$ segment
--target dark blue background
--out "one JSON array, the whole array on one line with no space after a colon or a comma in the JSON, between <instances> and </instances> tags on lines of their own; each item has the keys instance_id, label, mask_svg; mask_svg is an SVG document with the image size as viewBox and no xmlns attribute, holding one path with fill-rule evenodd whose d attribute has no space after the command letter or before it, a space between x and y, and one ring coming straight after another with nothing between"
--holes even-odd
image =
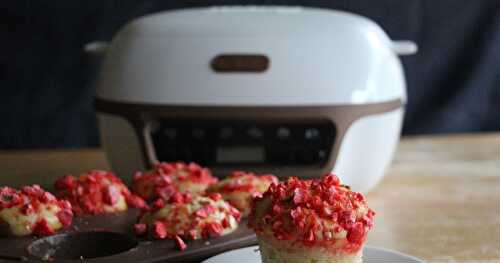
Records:
<instances>
[{"instance_id":1,"label":"dark blue background","mask_svg":"<svg viewBox=\"0 0 500 263\"><path fill-rule=\"evenodd\" d=\"M439 0L385 0L369 1L363 0L321 1L143 1L124 0L82 1L62 1L48 0L42 1L2 0L0 7L0 149L97 146L99 142L92 102L94 91L87 85L89 78L93 75L91 63L82 51L82 45L93 40L109 40L119 27L134 17L161 10L196 6L246 3L259 4L302 5L346 10L367 16L379 23L393 39L408 39L416 41L420 48L418 55L403 58L407 78L409 98L404 126L404 134L468 132L500 130L500 1L492 0Z\"/></svg>"}]
</instances>

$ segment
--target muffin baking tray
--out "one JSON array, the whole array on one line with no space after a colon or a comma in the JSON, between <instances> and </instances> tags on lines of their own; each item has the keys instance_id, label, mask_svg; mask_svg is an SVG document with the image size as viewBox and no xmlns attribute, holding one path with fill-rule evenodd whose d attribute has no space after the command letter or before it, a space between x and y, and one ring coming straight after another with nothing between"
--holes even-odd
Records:
<instances>
[{"instance_id":1,"label":"muffin baking tray","mask_svg":"<svg viewBox=\"0 0 500 263\"><path fill-rule=\"evenodd\" d=\"M132 226L136 221L140 211L136 209L129 209L127 212L92 216L75 217L71 227L52 236L38 238L34 237L8 237L0 238L0 261L27 261L32 262L50 260L55 260L59 262L80 262L84 261L93 262L118 262L122 263L133 262L167 262L171 263L182 262L197 262L224 251L257 244L255 234L246 225L246 220L242 221L237 229L232 233L224 236L202 240L186 241L188 248L182 252L177 248L172 240L155 240L144 238L136 238L132 231Z\"/></svg>"}]
</instances>

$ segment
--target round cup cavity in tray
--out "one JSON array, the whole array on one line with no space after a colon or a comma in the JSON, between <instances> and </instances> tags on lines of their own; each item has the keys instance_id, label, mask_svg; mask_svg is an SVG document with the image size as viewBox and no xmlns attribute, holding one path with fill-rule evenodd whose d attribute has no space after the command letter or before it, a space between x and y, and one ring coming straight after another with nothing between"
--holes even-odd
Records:
<instances>
[{"instance_id":1,"label":"round cup cavity in tray","mask_svg":"<svg viewBox=\"0 0 500 263\"><path fill-rule=\"evenodd\" d=\"M115 255L133 249L138 245L138 241L134 238L128 235L114 232L108 232L100 231L98 232L76 232L59 234L38 239L31 243L28 247L28 251L31 255L43 260L55 260L88 259Z\"/></svg>"}]
</instances>

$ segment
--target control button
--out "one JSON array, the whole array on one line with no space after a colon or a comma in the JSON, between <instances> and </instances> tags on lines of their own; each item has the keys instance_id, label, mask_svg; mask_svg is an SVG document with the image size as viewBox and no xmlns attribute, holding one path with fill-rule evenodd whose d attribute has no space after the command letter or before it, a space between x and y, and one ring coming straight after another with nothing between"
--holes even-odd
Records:
<instances>
[{"instance_id":1,"label":"control button","mask_svg":"<svg viewBox=\"0 0 500 263\"><path fill-rule=\"evenodd\" d=\"M247 130L247 135L252 138L255 139L261 139L263 136L263 131L260 129L256 127L251 127L251 128Z\"/></svg>"},{"instance_id":2,"label":"control button","mask_svg":"<svg viewBox=\"0 0 500 263\"><path fill-rule=\"evenodd\" d=\"M291 133L289 129L284 127L279 127L276 133L277 138L282 140L287 139L290 137Z\"/></svg>"},{"instance_id":3,"label":"control button","mask_svg":"<svg viewBox=\"0 0 500 263\"><path fill-rule=\"evenodd\" d=\"M165 128L163 131L163 133L168 139L173 140L177 138L178 133L176 129L172 128Z\"/></svg>"},{"instance_id":4,"label":"control button","mask_svg":"<svg viewBox=\"0 0 500 263\"><path fill-rule=\"evenodd\" d=\"M315 128L307 128L304 133L304 137L308 140L318 139L320 134L319 130Z\"/></svg>"},{"instance_id":5,"label":"control button","mask_svg":"<svg viewBox=\"0 0 500 263\"><path fill-rule=\"evenodd\" d=\"M220 139L224 139L224 140L228 139L233 136L233 129L229 127L223 127L219 132L219 137Z\"/></svg>"},{"instance_id":6,"label":"control button","mask_svg":"<svg viewBox=\"0 0 500 263\"><path fill-rule=\"evenodd\" d=\"M326 158L326 151L324 150L319 150L318 153L318 158L321 160L325 160Z\"/></svg>"},{"instance_id":7,"label":"control button","mask_svg":"<svg viewBox=\"0 0 500 263\"><path fill-rule=\"evenodd\" d=\"M191 132L192 137L195 139L200 140L204 139L206 134L204 130L199 128L194 128Z\"/></svg>"}]
</instances>

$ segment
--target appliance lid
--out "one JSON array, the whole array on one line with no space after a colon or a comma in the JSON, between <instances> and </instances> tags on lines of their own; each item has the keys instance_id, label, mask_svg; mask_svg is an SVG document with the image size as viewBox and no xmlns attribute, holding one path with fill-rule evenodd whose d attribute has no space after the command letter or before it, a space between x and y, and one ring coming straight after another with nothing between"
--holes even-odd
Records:
<instances>
[{"instance_id":1,"label":"appliance lid","mask_svg":"<svg viewBox=\"0 0 500 263\"><path fill-rule=\"evenodd\" d=\"M170 11L146 16L132 21L119 31L109 47L98 84L97 97L106 100L135 103L179 105L215 106L261 106L354 104L377 103L406 97L404 78L397 54L408 54L416 51L412 43L391 41L378 25L365 17L340 11L297 7L246 7L223 7L199 8ZM240 58L228 62L223 61L214 67L214 61L225 56Z\"/></svg>"},{"instance_id":2,"label":"appliance lid","mask_svg":"<svg viewBox=\"0 0 500 263\"><path fill-rule=\"evenodd\" d=\"M141 17L132 21L120 32L121 36L134 37L156 36L193 37L205 36L228 37L242 36L247 37L257 37L268 36L272 37L295 36L315 36L319 35L332 36L347 25L351 28L370 27L377 36L387 42L387 36L374 22L362 16L342 11L314 8L286 6L281 7L275 6L219 6L221 7L198 8L182 9L162 12Z\"/></svg>"}]
</instances>

